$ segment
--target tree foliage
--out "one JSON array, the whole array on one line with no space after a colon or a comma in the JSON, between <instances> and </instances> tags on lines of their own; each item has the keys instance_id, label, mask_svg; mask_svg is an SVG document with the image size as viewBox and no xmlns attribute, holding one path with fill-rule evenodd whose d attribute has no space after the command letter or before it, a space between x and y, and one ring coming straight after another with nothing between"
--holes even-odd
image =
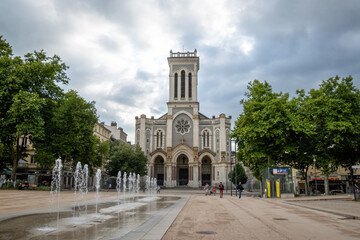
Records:
<instances>
[{"instance_id":1,"label":"tree foliage","mask_svg":"<svg viewBox=\"0 0 360 240\"><path fill-rule=\"evenodd\" d=\"M109 162L106 166L109 175L116 176L119 171L130 173L131 172L138 174L142 176L146 174L147 170L146 166L147 160L146 156L143 153L139 145L133 146L118 141L110 142Z\"/></svg>"},{"instance_id":2,"label":"tree foliage","mask_svg":"<svg viewBox=\"0 0 360 240\"><path fill-rule=\"evenodd\" d=\"M236 170L234 168L230 174L229 172L229 177L230 177L233 184L237 185L239 182L239 181L243 184L247 183L248 177L246 174L244 167L239 163L235 166Z\"/></svg>"},{"instance_id":3,"label":"tree foliage","mask_svg":"<svg viewBox=\"0 0 360 240\"><path fill-rule=\"evenodd\" d=\"M243 106L243 111L235 123L235 127L231 137L235 137L238 145L238 151L237 155L239 159L244 165L249 167L257 178L261 179L261 169L267 166L279 163L283 154L286 150L286 137L290 115L287 105L288 101L288 94L274 93L271 86L267 82L263 83L255 80L249 83L246 95L247 99L244 99L240 102Z\"/></svg>"},{"instance_id":4,"label":"tree foliage","mask_svg":"<svg viewBox=\"0 0 360 240\"><path fill-rule=\"evenodd\" d=\"M54 159L60 157L64 163L71 163L74 167L78 162L89 165L89 169L93 169L95 167L101 166L103 160L107 154L106 144L100 144L100 142L93 133L93 129L97 121L96 110L93 102L87 102L74 91L70 91L60 99L53 105L55 106L52 110L52 117L47 122L44 137L35 140L34 145L37 150L36 157L36 161L45 166L53 165Z\"/></svg>"},{"instance_id":5,"label":"tree foliage","mask_svg":"<svg viewBox=\"0 0 360 240\"><path fill-rule=\"evenodd\" d=\"M311 89L307 95L304 90L297 90L297 96L289 100L287 94L273 93L271 86L267 82L261 83L256 80L249 83L246 98L241 101L244 110L236 121L232 136L236 138L239 147L237 155L242 162L251 169L256 177L261 179L261 169L265 167L278 164L289 165L299 170L307 182L307 173L310 166L314 164L315 158L317 167L321 168L324 174L331 174L339 165L349 169L352 175L351 166L360 162L360 91L353 85L353 80L351 76L341 79L337 76L321 82L319 89Z\"/></svg>"},{"instance_id":6,"label":"tree foliage","mask_svg":"<svg viewBox=\"0 0 360 240\"><path fill-rule=\"evenodd\" d=\"M68 84L68 79L65 72L68 67L61 60L58 56L48 57L44 51L35 52L26 54L23 58L13 55L11 46L0 35L0 138L2 143L7 149L12 161L12 179L16 178L17 165L20 158L26 156L26 148L20 143L20 139L25 136L30 135L34 137L42 137L44 133L44 127L47 104L57 100L62 97L63 91L58 84Z\"/></svg>"}]
</instances>

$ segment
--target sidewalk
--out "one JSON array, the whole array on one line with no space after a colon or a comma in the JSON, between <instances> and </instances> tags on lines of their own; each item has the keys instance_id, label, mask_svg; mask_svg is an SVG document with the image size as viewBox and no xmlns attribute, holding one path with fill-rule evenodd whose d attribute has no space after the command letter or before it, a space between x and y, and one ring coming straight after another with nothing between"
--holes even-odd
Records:
<instances>
[{"instance_id":1,"label":"sidewalk","mask_svg":"<svg viewBox=\"0 0 360 240\"><path fill-rule=\"evenodd\" d=\"M310 209L343 216L345 218L360 219L360 201L354 201L352 195L336 195L334 196L322 196L306 197L302 197L290 199L285 199L282 201L286 204L293 205Z\"/></svg>"},{"instance_id":2,"label":"sidewalk","mask_svg":"<svg viewBox=\"0 0 360 240\"><path fill-rule=\"evenodd\" d=\"M162 239L265 239L325 239L329 240L334 239L359 239L359 235L360 221L344 217L340 214L334 213L330 214L325 212L321 204L330 202L331 206L339 210L346 209L349 211L355 206L360 209L360 203L351 201L337 199L324 201L314 201L308 200L307 203L319 203L317 210L306 208L300 205L304 201L291 201L280 199L268 199L252 197L244 197L240 200L234 196L225 196L221 199L217 196L205 196L198 194L193 194ZM349 203L344 205L343 201Z\"/></svg>"}]
</instances>

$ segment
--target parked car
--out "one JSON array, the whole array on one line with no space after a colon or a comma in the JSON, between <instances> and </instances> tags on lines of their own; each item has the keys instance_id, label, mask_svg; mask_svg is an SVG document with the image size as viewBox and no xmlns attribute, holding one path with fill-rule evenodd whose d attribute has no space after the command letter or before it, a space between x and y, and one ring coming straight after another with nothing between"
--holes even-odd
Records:
<instances>
[{"instance_id":1,"label":"parked car","mask_svg":"<svg viewBox=\"0 0 360 240\"><path fill-rule=\"evenodd\" d=\"M329 193L330 195L343 194L345 193L341 190L331 190Z\"/></svg>"}]
</instances>

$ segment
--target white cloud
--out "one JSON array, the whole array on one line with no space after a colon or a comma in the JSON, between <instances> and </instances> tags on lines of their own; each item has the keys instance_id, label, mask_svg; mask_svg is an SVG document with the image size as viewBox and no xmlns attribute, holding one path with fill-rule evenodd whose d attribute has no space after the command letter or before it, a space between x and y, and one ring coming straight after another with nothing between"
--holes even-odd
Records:
<instances>
[{"instance_id":1,"label":"white cloud","mask_svg":"<svg viewBox=\"0 0 360 240\"><path fill-rule=\"evenodd\" d=\"M72 78L68 88L73 88L88 101L95 101L101 120L106 122L117 121L129 135L129 140L134 141L134 117L143 114L159 117L166 112L166 103L168 99L168 68L167 59L170 49L176 51L192 51L197 47L200 58L199 82L201 111L208 115L217 115L222 112L236 119L241 110L239 102L246 90L246 84L256 78L262 81L267 80L278 90L292 92L301 87L307 89L316 86L317 81L331 77L333 73L343 76L353 75L357 80L360 76L360 61L357 57L360 53L358 45L360 16L355 10L360 3L356 2L324 4L311 1L302 1L302 3L277 1L248 1L228 0L208 1L178 0L122 1L80 1L42 0L30 2L15 0L3 2L0 11L0 28L5 39L9 41L19 55L35 50L43 49L51 55L57 53L70 67L67 74Z\"/></svg>"}]
</instances>

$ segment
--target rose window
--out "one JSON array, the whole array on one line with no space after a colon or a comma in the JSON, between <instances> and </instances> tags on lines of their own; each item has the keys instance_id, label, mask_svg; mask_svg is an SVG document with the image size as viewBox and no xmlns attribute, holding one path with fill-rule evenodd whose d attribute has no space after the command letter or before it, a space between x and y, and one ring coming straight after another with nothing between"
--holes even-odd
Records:
<instances>
[{"instance_id":1,"label":"rose window","mask_svg":"<svg viewBox=\"0 0 360 240\"><path fill-rule=\"evenodd\" d=\"M181 119L177 121L175 127L177 132L183 135L189 132L191 127L191 126L188 120L182 119Z\"/></svg>"}]
</instances>

